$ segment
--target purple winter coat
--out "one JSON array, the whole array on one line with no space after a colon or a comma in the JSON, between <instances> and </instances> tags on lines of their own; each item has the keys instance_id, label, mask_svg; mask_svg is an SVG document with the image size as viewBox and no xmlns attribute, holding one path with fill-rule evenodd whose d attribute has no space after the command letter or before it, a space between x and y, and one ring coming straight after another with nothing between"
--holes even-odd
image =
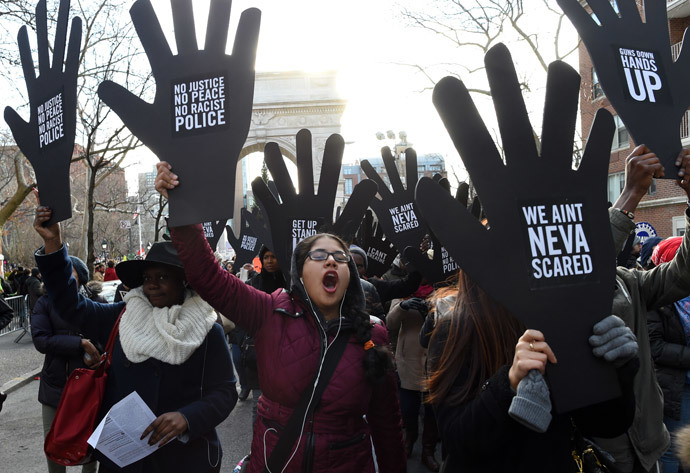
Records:
<instances>
[{"instance_id":1,"label":"purple winter coat","mask_svg":"<svg viewBox=\"0 0 690 473\"><path fill-rule=\"evenodd\" d=\"M255 338L259 379L263 394L259 400L257 418L254 426L249 473L261 473L268 458L302 393L311 386L317 370L323 343L313 312L303 303L304 295L298 296L301 286L293 265L291 293L281 289L269 295L243 283L218 265L204 237L201 225L174 228L170 231L190 285L210 304ZM407 471L400 411L394 374L389 372L384 379L374 385L365 381L363 365L364 349L352 336L311 420L307 420L296 453L285 469L285 473L306 471L336 473L375 472L370 437L373 441L380 473ZM356 269L351 261L350 268L351 275L344 306L364 306L364 299ZM372 341L378 345L389 345L385 327L376 324L372 330ZM328 333L328 342L333 339L333 332Z\"/></svg>"}]
</instances>

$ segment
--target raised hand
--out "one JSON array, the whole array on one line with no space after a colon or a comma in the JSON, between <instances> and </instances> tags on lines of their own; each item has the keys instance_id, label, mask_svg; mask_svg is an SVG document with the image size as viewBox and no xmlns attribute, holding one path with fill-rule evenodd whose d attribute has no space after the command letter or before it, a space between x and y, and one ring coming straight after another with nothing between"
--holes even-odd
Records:
<instances>
[{"instance_id":1,"label":"raised hand","mask_svg":"<svg viewBox=\"0 0 690 473\"><path fill-rule=\"evenodd\" d=\"M219 240L225 227L226 220L220 220L222 221L210 222L204 222L203 225L204 235L213 251L215 252Z\"/></svg>"},{"instance_id":2,"label":"raised hand","mask_svg":"<svg viewBox=\"0 0 690 473\"><path fill-rule=\"evenodd\" d=\"M427 226L421 216L414 199L414 193L418 178L417 169L417 156L414 149L409 148L405 151L406 163L406 189L403 185L393 155L388 147L384 147L381 151L383 161L392 188L392 192L367 160L362 160L361 167L367 176L378 184L378 192L380 199L374 198L370 205L374 211L387 237L401 253L408 246L417 247L428 232Z\"/></svg>"},{"instance_id":3,"label":"raised hand","mask_svg":"<svg viewBox=\"0 0 690 473\"><path fill-rule=\"evenodd\" d=\"M497 45L486 54L485 62L505 154L505 165L463 82L451 77L443 78L434 89L433 101L475 185L489 224L488 229L462 205L431 179L420 179L416 193L417 202L432 231L465 272L493 298L529 326L542 331L560 357L559 364L548 370L557 409L561 412L614 397L620 393L617 384L609 369L594 358L587 343L593 325L610 312L615 275L614 261L611 257L612 242L607 209L607 168L614 124L609 111L599 110L594 120L581 164L577 170L572 169L573 146L580 78L571 67L559 61L549 66L540 150L538 149L509 52L504 45Z\"/></svg>"},{"instance_id":4,"label":"raised hand","mask_svg":"<svg viewBox=\"0 0 690 473\"><path fill-rule=\"evenodd\" d=\"M636 0L617 0L620 17L613 9L610 0L589 0L588 4L599 21L600 26L581 5L580 0L557 0L560 6L575 26L584 42L592 59L601 85L607 97L623 121L637 144L645 144L658 155L664 165L665 173L662 177L676 180L678 172L675 162L681 148L680 129L681 119L690 104L690 91L687 86L690 79L690 48L684 45L677 60L672 60L667 17L667 1L644 1L645 23L641 20Z\"/></svg>"},{"instance_id":5,"label":"raised hand","mask_svg":"<svg viewBox=\"0 0 690 473\"><path fill-rule=\"evenodd\" d=\"M24 121L12 107L6 107L4 113L5 120L11 129L15 141L24 155L28 158L34 170L43 203L52 209L52 216L47 225L71 218L71 200L69 178L70 163L73 155L76 128L77 78L82 29L81 18L73 17L66 57L65 52L70 0L60 0L55 40L53 48L52 65L49 59L49 51L46 0L40 0L36 8L37 48L40 74L36 76L26 25L20 29L17 40L29 99L30 117L28 122Z\"/></svg>"},{"instance_id":6,"label":"raised hand","mask_svg":"<svg viewBox=\"0 0 690 473\"><path fill-rule=\"evenodd\" d=\"M264 181L259 177L252 182L253 192L261 204L269 223L272 249L288 281L292 252L299 241L320 231L330 231L346 238L354 234L366 209L377 190L374 181L362 180L355 188L337 221L333 222L334 206L344 147L344 139L335 133L326 140L318 188L318 192L314 194L314 182L312 164L312 143L310 130L303 129L296 134L296 154L299 188L298 194L287 171L278 143L269 142L264 149L265 161L278 190L280 200L279 202Z\"/></svg>"},{"instance_id":7,"label":"raised hand","mask_svg":"<svg viewBox=\"0 0 690 473\"><path fill-rule=\"evenodd\" d=\"M366 253L368 262L366 271L368 276L381 276L390 268L398 252L388 239L384 235L382 227L374 219L372 211L367 209L358 230L355 238L356 242Z\"/></svg>"},{"instance_id":8,"label":"raised hand","mask_svg":"<svg viewBox=\"0 0 690 473\"><path fill-rule=\"evenodd\" d=\"M228 241L235 252L236 256L234 267L239 269L246 263L251 263L253 259L259 252L263 241L260 237L261 232L267 232L262 222L257 219L253 214L243 207L241 210L240 234L236 238L231 226L226 227ZM257 232L257 227L263 228Z\"/></svg>"},{"instance_id":9,"label":"raised hand","mask_svg":"<svg viewBox=\"0 0 690 473\"><path fill-rule=\"evenodd\" d=\"M106 81L99 86L99 97L114 110L130 130L162 160L169 162L184 183L170 192L170 226L211 221L225 220L232 217L237 161L249 131L254 89L254 68L260 21L260 11L254 8L243 11L238 25L232 55L225 54L231 6L231 0L211 0L204 49L198 49L191 0L171 0L172 11L178 55L173 55L154 12L150 0L137 0L130 10L132 20L149 60L156 83L156 96L150 105L114 82Z\"/></svg>"}]
</instances>

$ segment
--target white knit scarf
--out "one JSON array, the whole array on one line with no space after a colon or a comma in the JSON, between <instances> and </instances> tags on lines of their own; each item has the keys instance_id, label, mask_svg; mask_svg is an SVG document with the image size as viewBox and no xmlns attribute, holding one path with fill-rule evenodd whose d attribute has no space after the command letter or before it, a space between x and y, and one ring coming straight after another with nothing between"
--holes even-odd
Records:
<instances>
[{"instance_id":1,"label":"white knit scarf","mask_svg":"<svg viewBox=\"0 0 690 473\"><path fill-rule=\"evenodd\" d=\"M183 364L202 343L216 320L216 315L212 308L194 292L187 290L183 304L162 308L153 307L140 287L131 290L123 297L127 305L119 326L120 341L125 355L132 362L139 363L151 358L175 365Z\"/></svg>"}]
</instances>

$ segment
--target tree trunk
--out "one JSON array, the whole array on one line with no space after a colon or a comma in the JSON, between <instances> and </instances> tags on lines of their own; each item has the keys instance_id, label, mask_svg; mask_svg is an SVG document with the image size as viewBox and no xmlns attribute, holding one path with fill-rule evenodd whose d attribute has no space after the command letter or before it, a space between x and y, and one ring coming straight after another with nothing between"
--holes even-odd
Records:
<instances>
[{"instance_id":1,"label":"tree trunk","mask_svg":"<svg viewBox=\"0 0 690 473\"><path fill-rule=\"evenodd\" d=\"M87 249L86 262L90 275L93 269L95 261L93 227L94 207L94 194L96 182L96 172L90 169L89 170L89 185L87 188L87 204L85 210L85 219L87 219L87 243L86 247Z\"/></svg>"}]
</instances>

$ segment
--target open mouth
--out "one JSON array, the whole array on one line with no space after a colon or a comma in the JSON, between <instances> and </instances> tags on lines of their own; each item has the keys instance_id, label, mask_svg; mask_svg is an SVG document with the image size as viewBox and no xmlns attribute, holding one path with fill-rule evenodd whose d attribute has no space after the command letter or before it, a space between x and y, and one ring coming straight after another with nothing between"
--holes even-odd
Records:
<instances>
[{"instance_id":1,"label":"open mouth","mask_svg":"<svg viewBox=\"0 0 690 473\"><path fill-rule=\"evenodd\" d=\"M329 293L333 293L336 291L338 283L338 275L336 271L327 271L324 276L322 282L324 289Z\"/></svg>"}]
</instances>

